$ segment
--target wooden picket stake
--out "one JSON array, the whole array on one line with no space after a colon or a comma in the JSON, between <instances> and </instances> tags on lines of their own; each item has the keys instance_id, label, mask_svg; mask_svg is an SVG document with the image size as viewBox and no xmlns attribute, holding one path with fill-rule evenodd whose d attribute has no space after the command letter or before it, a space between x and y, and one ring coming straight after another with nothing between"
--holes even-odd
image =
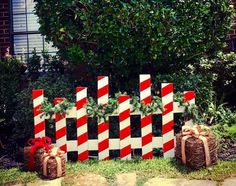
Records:
<instances>
[{"instance_id":1,"label":"wooden picket stake","mask_svg":"<svg viewBox=\"0 0 236 186\"><path fill-rule=\"evenodd\" d=\"M118 100L119 102L119 114L120 132L120 158L123 160L131 160L131 141L130 137L131 135L130 116L130 97L126 95L122 96L119 96Z\"/></svg>"},{"instance_id":2,"label":"wooden picket stake","mask_svg":"<svg viewBox=\"0 0 236 186\"><path fill-rule=\"evenodd\" d=\"M55 116L56 135L56 143L57 147L61 149L61 150L65 152L64 156L67 162L67 141L66 120L65 113L61 113L61 114L56 113ZM64 101L64 98L55 98L54 101L55 106L57 106L60 102Z\"/></svg>"},{"instance_id":3,"label":"wooden picket stake","mask_svg":"<svg viewBox=\"0 0 236 186\"><path fill-rule=\"evenodd\" d=\"M35 138L42 137L46 136L45 135L45 118L46 117L42 116L43 111L42 113L41 109L42 103L44 100L44 91L40 89L41 90L34 90L32 91L33 105L34 124L34 132Z\"/></svg>"},{"instance_id":4,"label":"wooden picket stake","mask_svg":"<svg viewBox=\"0 0 236 186\"><path fill-rule=\"evenodd\" d=\"M162 87L161 91L162 95L162 101L164 109L164 110L162 113L162 125L163 143L163 149L164 157L174 157L174 128L173 130L174 124L173 103L173 84L171 83L161 83Z\"/></svg>"},{"instance_id":5,"label":"wooden picket stake","mask_svg":"<svg viewBox=\"0 0 236 186\"><path fill-rule=\"evenodd\" d=\"M78 159L79 161L83 161L88 160L89 153L88 150L88 132L87 117L86 108L84 108L87 102L87 88L81 87L77 87L76 90L76 115L77 121L76 119L77 129L77 134L78 152Z\"/></svg>"},{"instance_id":6,"label":"wooden picket stake","mask_svg":"<svg viewBox=\"0 0 236 186\"><path fill-rule=\"evenodd\" d=\"M145 159L151 159L153 158L153 154L152 135L152 114L148 113L148 115L147 116L141 115L141 128L142 146L142 158ZM149 74L142 74L144 75L140 75L140 101L147 105L151 103L151 78Z\"/></svg>"},{"instance_id":7,"label":"wooden picket stake","mask_svg":"<svg viewBox=\"0 0 236 186\"><path fill-rule=\"evenodd\" d=\"M99 160L109 160L109 123L108 121L104 121L104 119L100 119L102 120L98 122L98 156ZM107 105L109 96L108 94L109 92L108 77L106 76L98 76L98 104L102 104L105 107Z\"/></svg>"}]
</instances>

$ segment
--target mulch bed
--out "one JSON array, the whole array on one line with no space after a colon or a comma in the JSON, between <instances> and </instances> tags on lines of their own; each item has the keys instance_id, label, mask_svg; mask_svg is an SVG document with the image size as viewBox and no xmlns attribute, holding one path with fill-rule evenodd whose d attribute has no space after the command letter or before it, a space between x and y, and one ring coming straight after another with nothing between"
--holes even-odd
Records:
<instances>
[{"instance_id":1,"label":"mulch bed","mask_svg":"<svg viewBox=\"0 0 236 186\"><path fill-rule=\"evenodd\" d=\"M219 149L218 156L219 159L229 161L236 161L236 143L229 139L223 139L221 143L221 148Z\"/></svg>"},{"instance_id":2,"label":"mulch bed","mask_svg":"<svg viewBox=\"0 0 236 186\"><path fill-rule=\"evenodd\" d=\"M5 146L4 149L0 149L0 168L4 168L7 169L11 168L18 167L22 169L23 169L23 164L24 166L23 159L23 148L19 149L17 154L13 148L12 150L9 144L9 146Z\"/></svg>"}]
</instances>

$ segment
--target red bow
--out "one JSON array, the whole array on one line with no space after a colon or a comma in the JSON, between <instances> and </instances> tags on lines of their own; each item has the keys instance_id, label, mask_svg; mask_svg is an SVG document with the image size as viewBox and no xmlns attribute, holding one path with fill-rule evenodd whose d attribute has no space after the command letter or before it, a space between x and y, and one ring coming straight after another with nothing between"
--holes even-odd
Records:
<instances>
[{"instance_id":1,"label":"red bow","mask_svg":"<svg viewBox=\"0 0 236 186\"><path fill-rule=\"evenodd\" d=\"M35 151L39 148L44 148L46 151L47 153L51 148L51 139L48 137L41 137L43 138L38 138L30 139L28 140L28 144L30 147L30 153L29 160L28 169L32 171L35 170L35 161L34 157Z\"/></svg>"}]
</instances>

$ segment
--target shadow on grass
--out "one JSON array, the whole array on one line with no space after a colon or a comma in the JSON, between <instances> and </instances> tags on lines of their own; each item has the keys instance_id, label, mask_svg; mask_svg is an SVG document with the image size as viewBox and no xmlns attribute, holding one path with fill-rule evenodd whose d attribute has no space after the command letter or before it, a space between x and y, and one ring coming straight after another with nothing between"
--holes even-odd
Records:
<instances>
[{"instance_id":1,"label":"shadow on grass","mask_svg":"<svg viewBox=\"0 0 236 186\"><path fill-rule=\"evenodd\" d=\"M90 161L86 161L85 164L92 166L94 165L98 165L100 161L98 160L88 160Z\"/></svg>"},{"instance_id":2,"label":"shadow on grass","mask_svg":"<svg viewBox=\"0 0 236 186\"><path fill-rule=\"evenodd\" d=\"M78 161L71 161L67 162L66 166L68 167L66 168L72 169L76 168L81 165L85 165L90 167L93 166L97 166L98 165L100 161L98 160L90 160L82 162Z\"/></svg>"},{"instance_id":3,"label":"shadow on grass","mask_svg":"<svg viewBox=\"0 0 236 186\"><path fill-rule=\"evenodd\" d=\"M197 171L198 170L193 170L189 168L184 165L179 161L174 158L170 159L170 162L171 166L172 166L178 170L181 174L189 174L189 173Z\"/></svg>"}]
</instances>

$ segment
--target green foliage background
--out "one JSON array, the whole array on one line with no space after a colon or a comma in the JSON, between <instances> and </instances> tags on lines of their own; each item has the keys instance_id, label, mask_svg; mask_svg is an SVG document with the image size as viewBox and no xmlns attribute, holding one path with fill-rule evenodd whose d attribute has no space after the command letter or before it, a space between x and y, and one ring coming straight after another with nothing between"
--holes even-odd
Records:
<instances>
[{"instance_id":1,"label":"green foliage background","mask_svg":"<svg viewBox=\"0 0 236 186\"><path fill-rule=\"evenodd\" d=\"M223 48L225 39L231 24L233 13L233 8L230 4L230 0L162 0L158 1L150 0L63 0L59 1L55 0L35 0L36 4L36 13L39 17L40 29L41 33L46 36L46 39L53 42L60 50L61 54L72 64L85 63L90 67L89 71L95 74L111 75L112 83L116 92L119 91L130 91L134 86L134 81L140 73L162 74L165 73L171 74L197 61L205 55L212 56L218 51Z\"/></svg>"}]
</instances>

